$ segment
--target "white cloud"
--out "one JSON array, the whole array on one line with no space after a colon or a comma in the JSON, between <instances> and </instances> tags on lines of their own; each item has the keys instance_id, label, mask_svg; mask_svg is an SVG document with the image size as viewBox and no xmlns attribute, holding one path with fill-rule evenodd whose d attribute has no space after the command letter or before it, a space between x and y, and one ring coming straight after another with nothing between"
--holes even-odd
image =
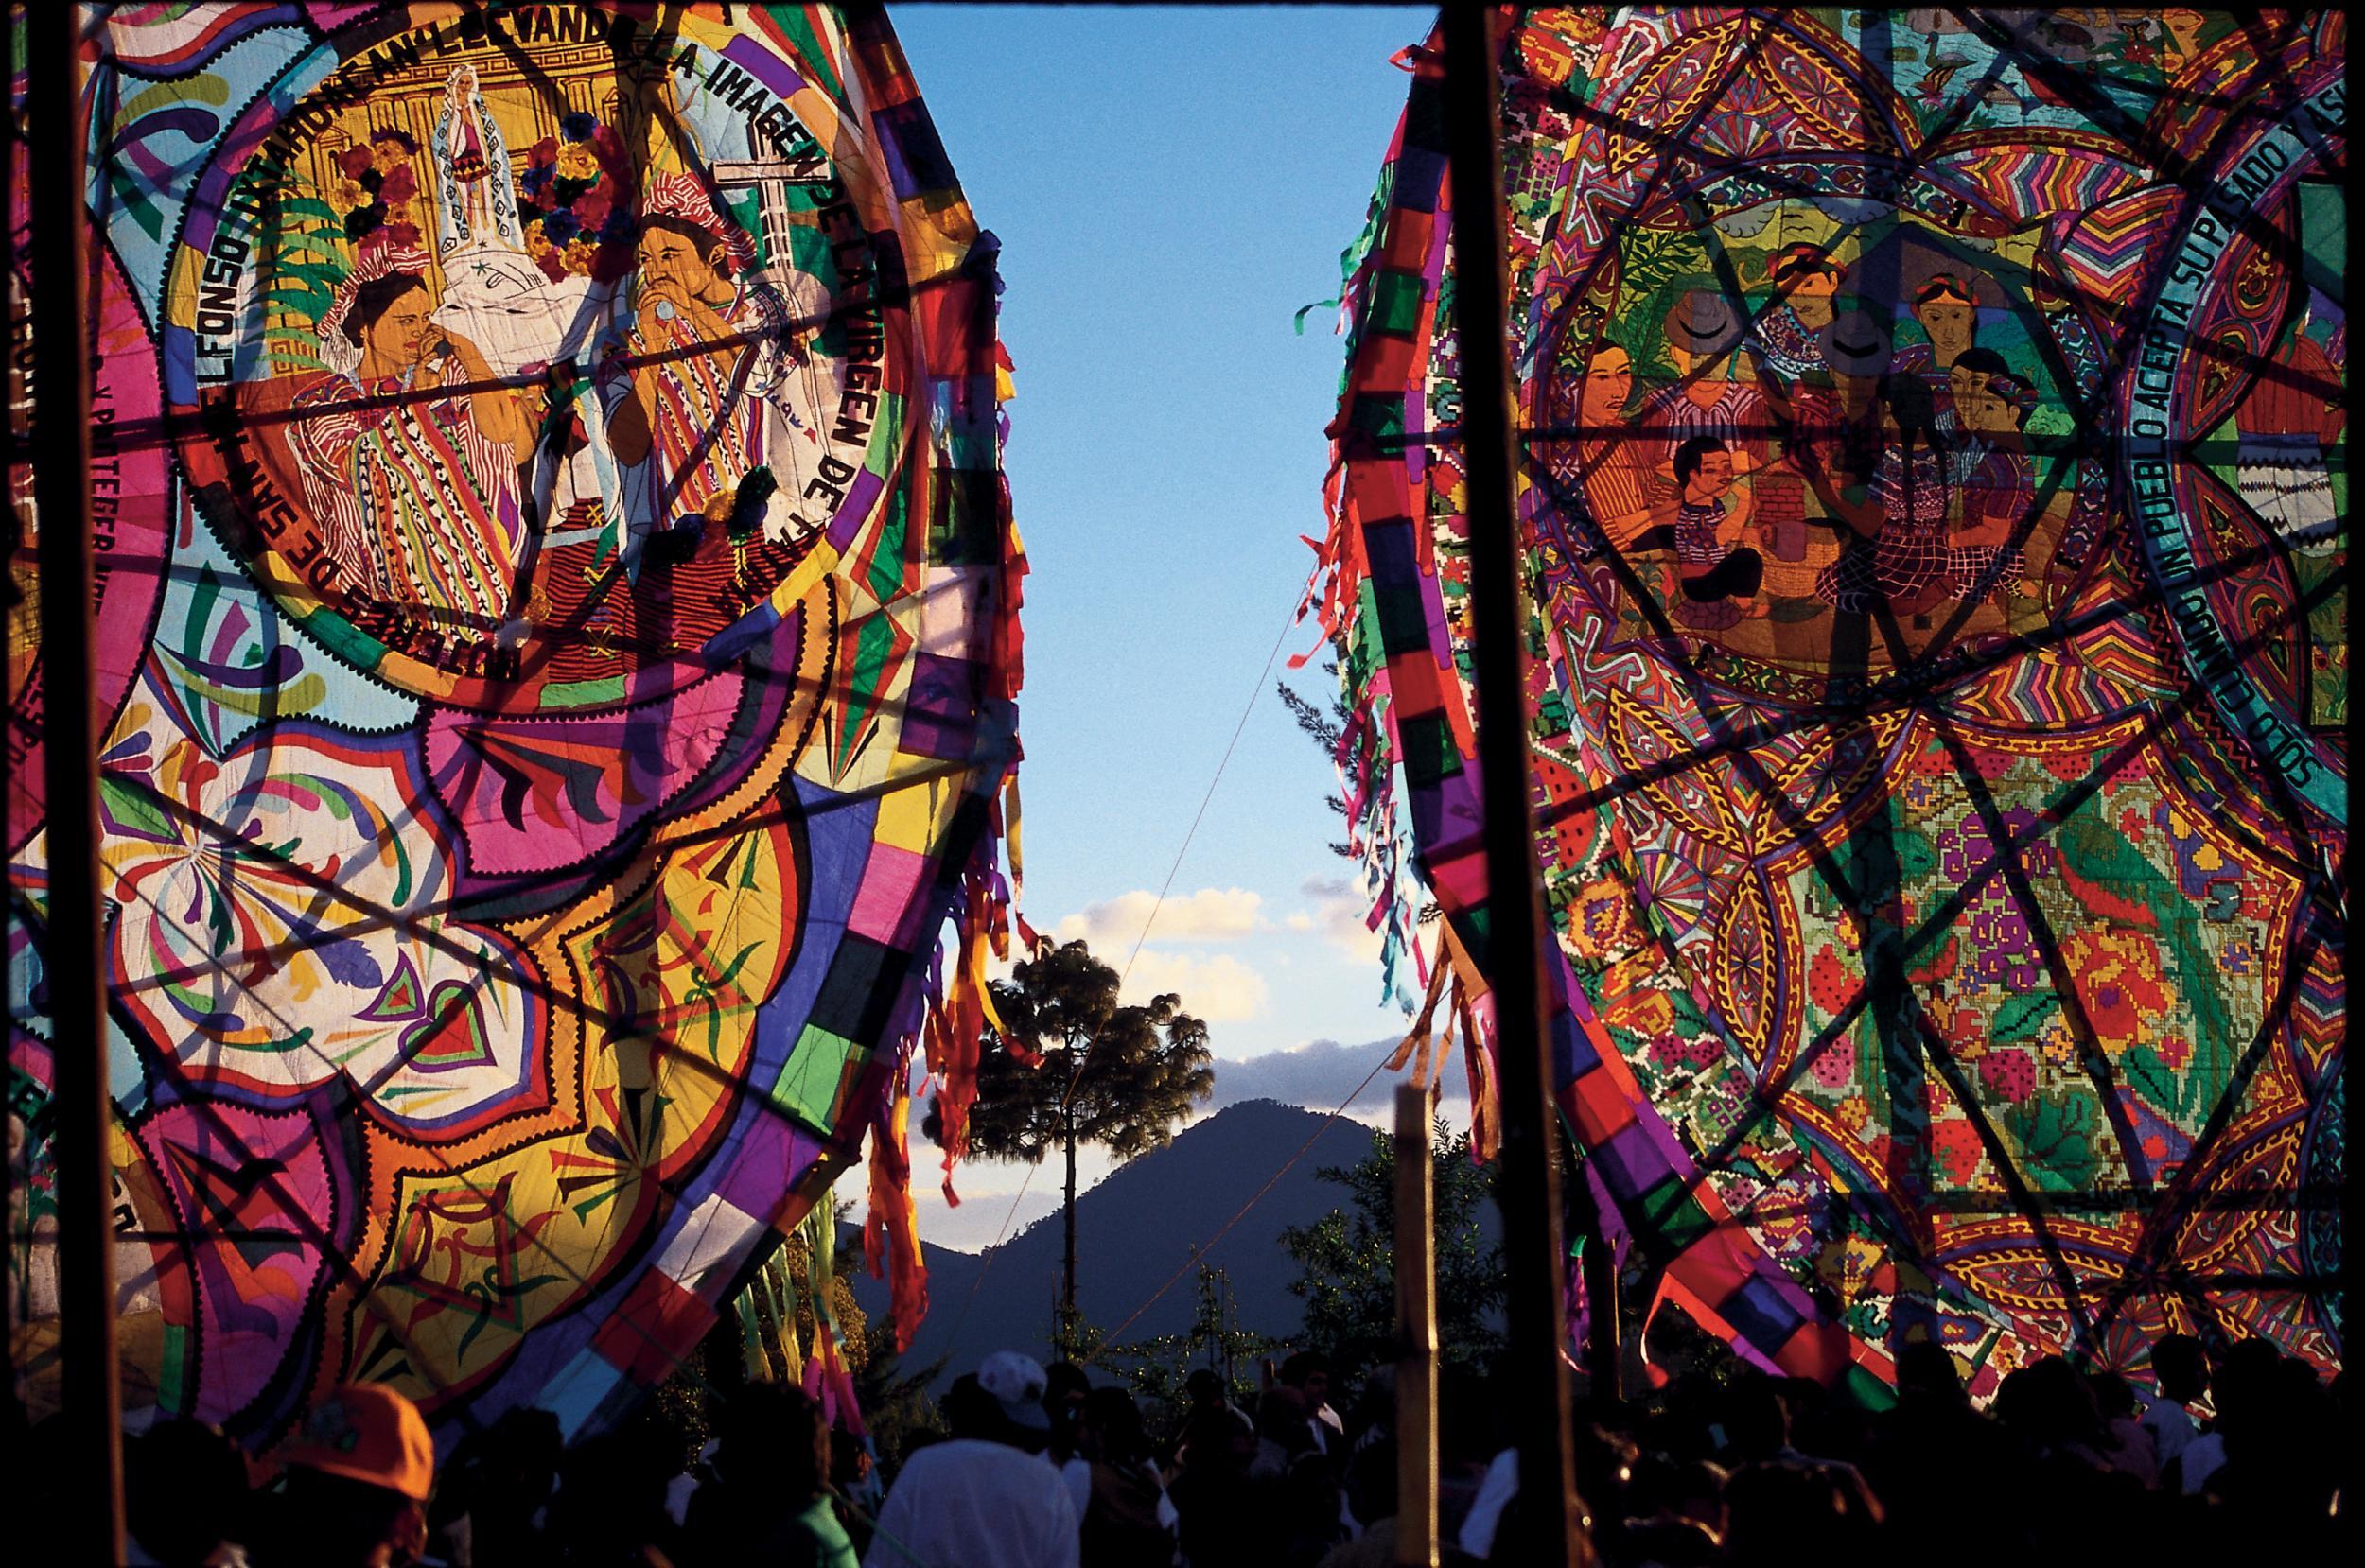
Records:
<instances>
[{"instance_id":1,"label":"white cloud","mask_svg":"<svg viewBox=\"0 0 2365 1568\"><path fill-rule=\"evenodd\" d=\"M1318 931L1328 943L1351 958L1377 966L1384 946L1382 934L1367 926L1372 896L1359 882L1341 876L1317 876L1306 878L1299 891L1314 902L1311 910L1294 913L1288 922L1295 929Z\"/></svg>"},{"instance_id":2,"label":"white cloud","mask_svg":"<svg viewBox=\"0 0 2365 1568\"><path fill-rule=\"evenodd\" d=\"M1396 1046L1397 1037L1353 1046L1323 1038L1298 1047L1242 1059L1217 1061L1215 1094L1206 1109L1213 1110L1248 1099L1271 1099L1325 1112L1337 1107ZM1409 1074L1409 1066L1404 1074L1381 1071L1372 1076L1348 1110L1359 1119L1389 1115L1395 1085ZM1445 1104L1467 1106L1467 1080L1457 1036L1453 1056L1442 1074Z\"/></svg>"},{"instance_id":3,"label":"white cloud","mask_svg":"<svg viewBox=\"0 0 2365 1568\"><path fill-rule=\"evenodd\" d=\"M1159 994L1172 993L1180 996L1184 1010L1209 1023L1243 1021L1260 1016L1268 1002L1268 988L1262 974L1232 954L1195 955L1145 948L1138 953L1127 974L1120 1000L1129 1004L1146 1003Z\"/></svg>"},{"instance_id":4,"label":"white cloud","mask_svg":"<svg viewBox=\"0 0 2365 1568\"><path fill-rule=\"evenodd\" d=\"M1204 888L1193 894L1168 897L1162 905L1147 890L1133 890L1061 918L1050 928L1050 935L1062 942L1084 939L1105 957L1116 962L1143 936L1145 925L1156 912L1148 935L1162 941L1223 942L1246 937L1260 929L1261 894L1234 886L1226 889Z\"/></svg>"}]
</instances>

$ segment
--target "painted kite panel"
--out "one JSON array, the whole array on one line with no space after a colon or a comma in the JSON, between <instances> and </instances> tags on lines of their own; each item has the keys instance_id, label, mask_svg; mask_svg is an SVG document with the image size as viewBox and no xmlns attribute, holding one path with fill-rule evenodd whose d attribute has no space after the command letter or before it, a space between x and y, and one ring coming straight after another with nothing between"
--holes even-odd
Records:
<instances>
[{"instance_id":1,"label":"painted kite panel","mask_svg":"<svg viewBox=\"0 0 2365 1568\"><path fill-rule=\"evenodd\" d=\"M446 1418L538 1402L579 1432L668 1372L871 1136L874 1252L895 1254L902 1331L924 1310L902 1131L909 1058L933 1009L973 1020L986 949L1005 941L999 848L1015 762L1020 553L1003 481L994 241L976 228L887 24L829 7L368 5L122 8L87 43L98 367L95 403L102 815L123 1333L131 1414L194 1414L259 1449L331 1383L391 1380ZM22 451L11 457L9 1081L12 1367L37 1407L54 1387L57 1311L47 1107L53 1051L43 980L44 858L33 516ZM974 1027L927 1029L930 1062L956 1109L974 1069ZM11 341L27 332L27 214L15 209ZM12 410L31 390L11 354Z\"/></svg>"},{"instance_id":2,"label":"painted kite panel","mask_svg":"<svg viewBox=\"0 0 2365 1568\"><path fill-rule=\"evenodd\" d=\"M1659 1290L1761 1365L1871 1386L1909 1341L1943 1344L1979 1393L2049 1351L2139 1368L2158 1333L2265 1334L2325 1370L2339 1367L2346 768L2345 18L2336 11L2244 19L2190 11L1555 9L1508 22L1500 58L1531 689L1540 874L1554 929L1560 1106ZM1395 954L1419 962L1414 877L1445 915L1429 1001L1478 991L1485 928L1473 728L1447 185L1437 40L1409 55L1415 82L1351 281L1330 532L1311 593L1357 714L1340 756ZM1490 1125L1488 1062L1469 1053L1481 1133Z\"/></svg>"}]
</instances>

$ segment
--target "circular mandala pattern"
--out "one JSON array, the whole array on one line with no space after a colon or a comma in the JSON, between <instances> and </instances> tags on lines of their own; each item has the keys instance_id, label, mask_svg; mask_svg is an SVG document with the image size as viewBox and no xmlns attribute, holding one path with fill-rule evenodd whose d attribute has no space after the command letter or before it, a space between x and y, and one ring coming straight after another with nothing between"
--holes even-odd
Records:
<instances>
[{"instance_id":1,"label":"circular mandala pattern","mask_svg":"<svg viewBox=\"0 0 2365 1568\"><path fill-rule=\"evenodd\" d=\"M689 37L646 33L611 53L604 12L575 12L578 42L523 60L465 39L456 17L413 25L398 14L347 34L342 64L288 79L290 101L247 119L202 175L171 267L161 340L198 507L292 620L338 658L412 694L476 710L561 713L656 697L724 665L795 606L794 573L818 537L845 538L877 505L897 438L878 410L909 395L907 315L884 298L897 259L864 224L796 97L804 79Z\"/></svg>"},{"instance_id":2,"label":"circular mandala pattern","mask_svg":"<svg viewBox=\"0 0 2365 1568\"><path fill-rule=\"evenodd\" d=\"M868 1141L904 1332L925 1309L903 1136L908 1055L932 1008L981 1018L977 998L929 978L952 915L951 986L974 987L1004 911L997 845L1014 743L1018 550L1000 474L992 245L975 227L885 20L829 9L358 4L313 8L150 8L108 18L94 70L108 206L100 292L102 853L110 923L127 1409L208 1420L261 1451L333 1384L381 1380L477 1426L529 1402L585 1433L667 1376ZM21 1388L36 1409L57 1398L55 1281L41 796L10 794L10 1095ZM942 1103L956 1124L976 1038L939 1018L927 1029ZM38 714L38 641L11 609L10 695L20 731Z\"/></svg>"},{"instance_id":3,"label":"circular mandala pattern","mask_svg":"<svg viewBox=\"0 0 2365 1568\"><path fill-rule=\"evenodd\" d=\"M1537 624L1532 700L1544 894L1559 932L1561 1105L1662 1292L1762 1366L1854 1384L1871 1397L1908 1343L1945 1345L1978 1395L2013 1368L2053 1351L2137 1369L2158 1333L2263 1333L2328 1370L2342 1353L2326 1258L2340 1243L2318 1170L2337 1163L2345 814L2344 363L2344 19L2327 12L2259 29L2204 13L2118 14L2072 44L2039 19L1810 10L1758 17L1529 12L1504 53L1507 216L1525 455L1517 519ZM1471 770L1466 547L1457 437L1453 295L1438 231L1449 222L1433 55L1424 59L1355 303L1333 520L1316 596L1361 723L1354 812L1383 858L1410 849L1446 920L1438 990L1479 984L1486 927Z\"/></svg>"}]
</instances>

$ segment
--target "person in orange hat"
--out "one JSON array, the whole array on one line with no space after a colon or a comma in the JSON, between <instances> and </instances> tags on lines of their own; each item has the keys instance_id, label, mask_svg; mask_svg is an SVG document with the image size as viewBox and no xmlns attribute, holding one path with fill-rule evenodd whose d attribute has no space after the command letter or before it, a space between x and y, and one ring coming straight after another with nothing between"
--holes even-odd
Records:
<instances>
[{"instance_id":1,"label":"person in orange hat","mask_svg":"<svg viewBox=\"0 0 2365 1568\"><path fill-rule=\"evenodd\" d=\"M281 1455L288 1469L269 1549L257 1557L258 1568L402 1568L420 1556L427 1540L426 1506L434 1483L434 1453L424 1419L413 1402L389 1387L349 1384L334 1390L309 1412Z\"/></svg>"}]
</instances>

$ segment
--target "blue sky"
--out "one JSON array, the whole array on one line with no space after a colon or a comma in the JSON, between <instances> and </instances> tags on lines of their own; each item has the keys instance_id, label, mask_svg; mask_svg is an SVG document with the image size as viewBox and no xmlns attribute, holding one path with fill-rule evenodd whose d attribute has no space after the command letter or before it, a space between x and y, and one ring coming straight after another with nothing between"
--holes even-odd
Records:
<instances>
[{"instance_id":1,"label":"blue sky","mask_svg":"<svg viewBox=\"0 0 2365 1568\"><path fill-rule=\"evenodd\" d=\"M1256 704L1130 979L1130 995L1171 988L1208 1021L1218 1057L1243 1061L1325 1040L1362 1044L1403 1030L1402 1014L1380 1005L1376 942L1361 932L1357 869L1326 852L1339 826L1322 804L1335 785L1329 766L1257 675L1288 623L1313 558L1300 537L1323 532L1321 494L1342 347L1325 309L1294 333L1293 313L1338 291L1340 253L1358 234L1409 82L1388 57L1424 35L1431 9L904 6L890 14L977 219L1003 241L1003 337L1017 369L1006 468L1032 569L1025 587L1026 681L1022 696L1026 917L1046 933L1086 936L1100 956L1122 966L1252 694ZM932 1200L922 1233L946 1246L990 1243L1021 1182L1017 1171L969 1166L956 1213ZM1013 1228L1056 1203L1056 1176L1039 1173ZM1316 644L1311 623L1288 629L1281 661ZM1323 1092L1324 1074L1300 1071L1286 1080ZM1310 666L1296 684L1319 696L1323 677Z\"/></svg>"}]
</instances>

